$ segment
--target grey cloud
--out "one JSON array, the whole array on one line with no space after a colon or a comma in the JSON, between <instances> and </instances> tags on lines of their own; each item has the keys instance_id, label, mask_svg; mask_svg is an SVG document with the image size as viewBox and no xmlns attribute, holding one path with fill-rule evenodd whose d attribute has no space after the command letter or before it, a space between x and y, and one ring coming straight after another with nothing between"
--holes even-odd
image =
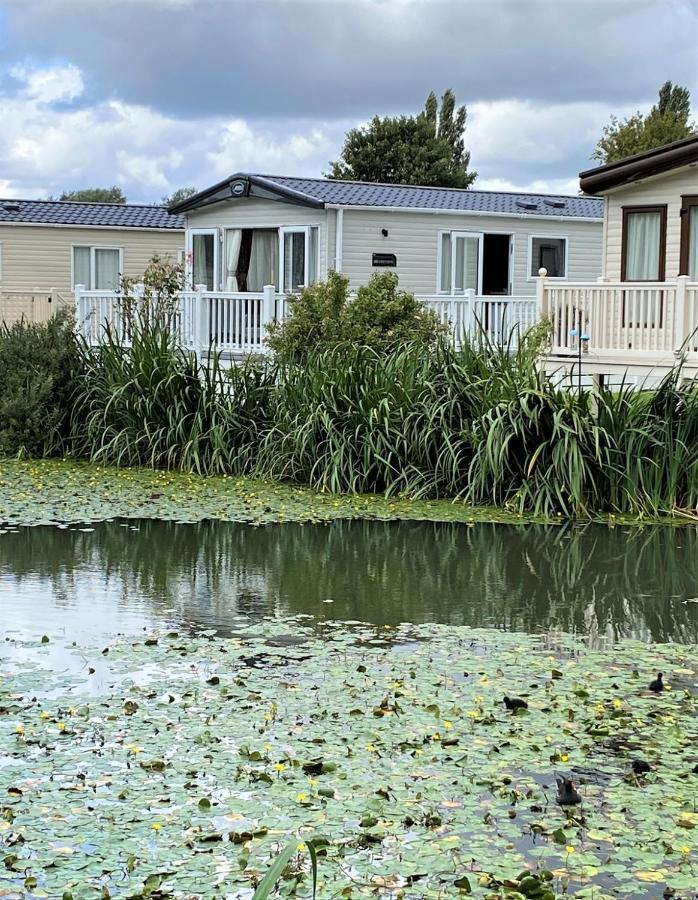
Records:
<instances>
[{"instance_id":1,"label":"grey cloud","mask_svg":"<svg viewBox=\"0 0 698 900\"><path fill-rule=\"evenodd\" d=\"M82 67L96 96L114 96L186 118L228 115L271 118L302 117L326 121L417 108L430 88L453 87L459 99L468 102L520 97L540 102L605 101L618 104L638 104L653 99L659 84L668 77L694 88L698 82L696 0L470 0L420 0L396 2L374 0L274 2L270 0L200 0L194 3L151 0L118 3L77 0L12 0L7 8L11 53L64 57Z\"/></svg>"}]
</instances>

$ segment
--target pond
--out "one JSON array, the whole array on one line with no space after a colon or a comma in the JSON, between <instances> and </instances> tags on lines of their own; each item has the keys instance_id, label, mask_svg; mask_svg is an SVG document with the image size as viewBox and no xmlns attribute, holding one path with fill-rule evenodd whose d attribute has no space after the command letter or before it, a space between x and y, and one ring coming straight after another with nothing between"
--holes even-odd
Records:
<instances>
[{"instance_id":1,"label":"pond","mask_svg":"<svg viewBox=\"0 0 698 900\"><path fill-rule=\"evenodd\" d=\"M82 639L168 625L226 629L245 618L307 614L319 619L357 620L378 624L430 622L536 633L553 629L584 635L595 645L624 636L657 642L698 643L698 530L666 528L519 526L418 522L336 521L326 525L291 524L259 526L206 521L194 525L145 520L108 522L89 526L17 528L0 535L0 610L14 631L60 633Z\"/></svg>"},{"instance_id":2,"label":"pond","mask_svg":"<svg viewBox=\"0 0 698 900\"><path fill-rule=\"evenodd\" d=\"M698 682L698 529L347 521L259 526L207 521L189 524L152 520L114 520L96 524L0 529L0 862L0 896L14 899L58 896L65 900L218 898L250 900L265 872L286 846L292 854L275 896L311 898L310 841L318 852L318 897L432 898L458 896L594 900L698 897L698 754L695 698ZM556 777L572 777L580 805L557 805ZM657 670L666 673L666 692L647 690ZM502 701L505 694L522 702L512 713ZM650 772L634 773L632 761L646 761Z\"/></svg>"}]
</instances>

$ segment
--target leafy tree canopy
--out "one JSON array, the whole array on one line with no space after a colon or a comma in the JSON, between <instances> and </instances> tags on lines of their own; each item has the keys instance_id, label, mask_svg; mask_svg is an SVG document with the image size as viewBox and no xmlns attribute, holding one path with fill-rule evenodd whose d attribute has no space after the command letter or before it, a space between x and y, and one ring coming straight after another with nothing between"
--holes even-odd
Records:
<instances>
[{"instance_id":1,"label":"leafy tree canopy","mask_svg":"<svg viewBox=\"0 0 698 900\"><path fill-rule=\"evenodd\" d=\"M189 186L187 187L182 187L176 190L171 195L166 195L161 198L161 204L167 207L171 207L190 198L197 193L197 188Z\"/></svg>"},{"instance_id":2,"label":"leafy tree canopy","mask_svg":"<svg viewBox=\"0 0 698 900\"><path fill-rule=\"evenodd\" d=\"M123 204L127 203L127 199L122 190L118 186L113 186L109 188L89 188L72 191L65 191L60 195L59 200L86 202L95 202L117 204Z\"/></svg>"},{"instance_id":3,"label":"leafy tree canopy","mask_svg":"<svg viewBox=\"0 0 698 900\"><path fill-rule=\"evenodd\" d=\"M464 137L467 113L464 105L456 108L454 92L449 89L442 96L440 107L434 92L430 93L422 110L417 116L374 117L367 126L349 130L340 159L331 163L330 177L335 179L462 188L470 187L477 173L468 171L470 153L465 150Z\"/></svg>"},{"instance_id":4,"label":"leafy tree canopy","mask_svg":"<svg viewBox=\"0 0 698 900\"><path fill-rule=\"evenodd\" d=\"M613 115L609 124L604 127L602 136L599 140L591 157L603 163L611 163L689 136L695 131L696 125L689 120L690 112L690 93L688 89L667 81L660 88L657 102L645 116L640 111L622 121Z\"/></svg>"}]
</instances>

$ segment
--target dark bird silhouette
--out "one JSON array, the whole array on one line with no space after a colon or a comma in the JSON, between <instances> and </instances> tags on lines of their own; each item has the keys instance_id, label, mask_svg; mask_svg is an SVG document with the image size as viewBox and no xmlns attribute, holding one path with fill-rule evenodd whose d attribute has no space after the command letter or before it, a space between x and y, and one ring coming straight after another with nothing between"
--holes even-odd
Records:
<instances>
[{"instance_id":1,"label":"dark bird silhouette","mask_svg":"<svg viewBox=\"0 0 698 900\"><path fill-rule=\"evenodd\" d=\"M503 701L505 706L508 710L513 711L517 709L528 709L528 704L523 700L519 698L511 698L507 696L504 696Z\"/></svg>"},{"instance_id":2,"label":"dark bird silhouette","mask_svg":"<svg viewBox=\"0 0 698 900\"><path fill-rule=\"evenodd\" d=\"M636 759L631 762L632 769L635 775L643 774L651 771L651 766L644 760L640 759Z\"/></svg>"},{"instance_id":3,"label":"dark bird silhouette","mask_svg":"<svg viewBox=\"0 0 698 900\"><path fill-rule=\"evenodd\" d=\"M556 780L558 789L556 801L560 805L575 805L582 802L581 796L576 789L573 782L567 778L556 776Z\"/></svg>"},{"instance_id":4,"label":"dark bird silhouette","mask_svg":"<svg viewBox=\"0 0 698 900\"><path fill-rule=\"evenodd\" d=\"M657 678L649 684L649 690L650 690L656 693L660 693L664 691L665 687L663 680L663 676L662 672L657 672Z\"/></svg>"}]
</instances>

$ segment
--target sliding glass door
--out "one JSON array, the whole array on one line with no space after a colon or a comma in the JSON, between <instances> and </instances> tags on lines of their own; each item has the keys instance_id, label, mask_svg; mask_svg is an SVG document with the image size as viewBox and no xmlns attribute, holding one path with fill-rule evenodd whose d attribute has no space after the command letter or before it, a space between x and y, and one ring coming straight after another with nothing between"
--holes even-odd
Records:
<instances>
[{"instance_id":1,"label":"sliding glass door","mask_svg":"<svg viewBox=\"0 0 698 900\"><path fill-rule=\"evenodd\" d=\"M295 226L293 227L283 227L279 230L280 240L280 282L284 293L295 292L303 287L316 281L318 277L318 258L319 228L315 226Z\"/></svg>"},{"instance_id":2,"label":"sliding glass door","mask_svg":"<svg viewBox=\"0 0 698 900\"><path fill-rule=\"evenodd\" d=\"M444 232L441 236L440 273L440 291L454 295L461 295L472 289L477 294L481 293L481 274L482 234L469 232Z\"/></svg>"},{"instance_id":3,"label":"sliding glass door","mask_svg":"<svg viewBox=\"0 0 698 900\"><path fill-rule=\"evenodd\" d=\"M217 287L218 257L218 229L191 229L189 233L191 243L188 249L191 254L191 264L192 286L205 284L207 290L212 291Z\"/></svg>"}]
</instances>

